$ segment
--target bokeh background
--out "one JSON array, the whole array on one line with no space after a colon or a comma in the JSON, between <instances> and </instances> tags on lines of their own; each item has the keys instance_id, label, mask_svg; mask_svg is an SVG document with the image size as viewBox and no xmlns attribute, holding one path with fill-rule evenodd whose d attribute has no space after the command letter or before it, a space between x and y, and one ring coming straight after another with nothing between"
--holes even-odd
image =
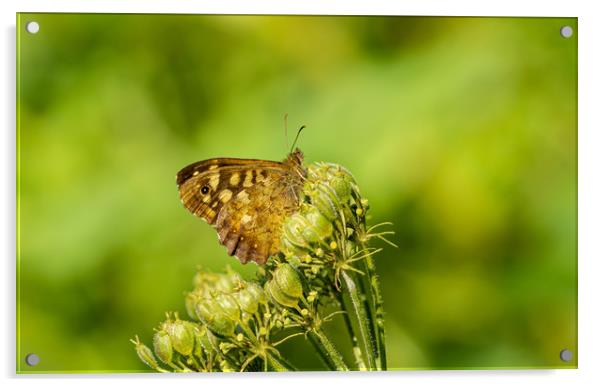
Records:
<instances>
[{"instance_id":1,"label":"bokeh background","mask_svg":"<svg viewBox=\"0 0 602 387\"><path fill-rule=\"evenodd\" d=\"M309 161L334 161L351 169L372 206L372 222L393 221L398 249L387 247L376 259L384 290L389 365L393 369L575 367L577 362L561 363L558 352L565 347L576 353L577 268L577 207L576 36L565 40L558 31L566 24L576 29L576 18L338 17L142 15L22 14L18 15L18 258L17 365L19 372L105 372L146 371L128 340L136 334L150 344L154 327L169 309L184 313L183 296L198 265L217 272L227 265L251 278L256 267L241 265L218 244L215 231L181 207L175 185L175 172L190 162L217 156L281 159L286 155L283 116L288 112L290 129L307 124L299 143ZM302 369L321 369L320 361L301 338L283 347L283 353ZM26 353L37 353L42 360L35 369L24 365ZM24 23L34 20L40 23L39 34L27 34ZM337 336L339 321L329 327L343 348L346 341Z\"/></svg>"}]
</instances>

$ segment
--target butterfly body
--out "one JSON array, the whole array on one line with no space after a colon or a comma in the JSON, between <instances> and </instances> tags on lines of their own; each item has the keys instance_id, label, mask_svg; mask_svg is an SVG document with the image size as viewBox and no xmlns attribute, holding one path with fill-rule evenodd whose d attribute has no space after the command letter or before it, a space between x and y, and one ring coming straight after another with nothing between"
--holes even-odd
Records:
<instances>
[{"instance_id":1,"label":"butterfly body","mask_svg":"<svg viewBox=\"0 0 602 387\"><path fill-rule=\"evenodd\" d=\"M281 162L251 159L217 158L201 161L188 165L178 172L176 179L182 203L191 213L202 218L216 229L220 243L226 247L228 254L236 256L243 264L252 261L262 265L269 257L279 251L280 239L284 220L299 209L299 198L306 172L302 164L304 155L298 148Z\"/></svg>"}]
</instances>

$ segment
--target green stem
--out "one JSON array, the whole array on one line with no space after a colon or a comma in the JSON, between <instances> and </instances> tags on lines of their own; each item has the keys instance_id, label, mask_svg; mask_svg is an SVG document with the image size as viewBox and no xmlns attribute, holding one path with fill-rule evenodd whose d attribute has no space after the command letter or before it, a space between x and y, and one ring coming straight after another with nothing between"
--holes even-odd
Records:
<instances>
[{"instance_id":1,"label":"green stem","mask_svg":"<svg viewBox=\"0 0 602 387\"><path fill-rule=\"evenodd\" d=\"M345 270L341 270L341 276L343 279L344 289L348 294L351 300L353 308L353 311L358 322L359 329L368 363L368 370L377 370L376 361L376 357L373 348L373 338L371 334L370 320L368 320L366 306L364 302L362 302L361 295L355 282Z\"/></svg>"},{"instance_id":2,"label":"green stem","mask_svg":"<svg viewBox=\"0 0 602 387\"><path fill-rule=\"evenodd\" d=\"M281 357L277 355L272 353L267 353L266 357L269 368L274 371L281 372L296 371L296 368L289 363Z\"/></svg>"},{"instance_id":3,"label":"green stem","mask_svg":"<svg viewBox=\"0 0 602 387\"><path fill-rule=\"evenodd\" d=\"M376 267L372 255L366 255L363 260L363 268L366 274L361 282L363 294L369 295L369 310L372 312L370 316L372 331L374 335L376 344L376 355L379 360L379 365L381 370L387 370L385 334L384 321L384 312L383 299L381 291L380 282L376 273ZM358 240L360 250L364 250L368 247L363 237ZM365 236L367 232L364 223L357 224L357 227L362 230L361 234Z\"/></svg>"},{"instance_id":4,"label":"green stem","mask_svg":"<svg viewBox=\"0 0 602 387\"><path fill-rule=\"evenodd\" d=\"M363 274L352 272L348 273L358 286L360 297L366 316L371 340L370 347L375 358L377 360L379 356L378 350L374 316L373 299L373 295L370 291L369 277Z\"/></svg>"},{"instance_id":5,"label":"green stem","mask_svg":"<svg viewBox=\"0 0 602 387\"><path fill-rule=\"evenodd\" d=\"M376 273L376 267L372 255L367 255L364 259L364 268L367 276L364 280L365 287L369 289L370 303L369 307L375 319L371 319L372 325L372 330L375 334L377 349L377 356L379 360L381 370L387 370L386 348L384 320L384 305L381 289L380 282ZM360 232L361 236L358 241L360 250L364 250L367 248L366 237L367 233L365 221L355 218L355 225ZM367 209L362 204L361 196L358 191L354 191L354 199L365 215Z\"/></svg>"},{"instance_id":6,"label":"green stem","mask_svg":"<svg viewBox=\"0 0 602 387\"><path fill-rule=\"evenodd\" d=\"M345 301L340 292L337 292L337 296L343 312L343 316L344 320L349 336L351 340L356 364L359 370L363 371L367 370L362 354L361 348L360 348L356 333L350 318L348 309Z\"/></svg>"},{"instance_id":7,"label":"green stem","mask_svg":"<svg viewBox=\"0 0 602 387\"><path fill-rule=\"evenodd\" d=\"M309 340L310 340L330 370L346 371L350 370L345 363L341 355L328 338L320 329L312 329L307 332Z\"/></svg>"},{"instance_id":8,"label":"green stem","mask_svg":"<svg viewBox=\"0 0 602 387\"><path fill-rule=\"evenodd\" d=\"M376 333L376 341L378 349L378 355L381 370L387 370L386 347L385 338L384 315L383 299L380 287L380 282L376 274L376 270L373 258L369 256L364 259L365 267L367 274L368 284L370 288L371 299L375 317L374 322L374 326Z\"/></svg>"}]
</instances>

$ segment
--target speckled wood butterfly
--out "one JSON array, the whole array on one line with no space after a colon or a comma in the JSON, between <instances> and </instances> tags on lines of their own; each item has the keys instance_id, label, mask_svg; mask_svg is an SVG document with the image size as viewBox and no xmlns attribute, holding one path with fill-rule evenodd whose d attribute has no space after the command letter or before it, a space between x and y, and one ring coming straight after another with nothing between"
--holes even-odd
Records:
<instances>
[{"instance_id":1,"label":"speckled wood butterfly","mask_svg":"<svg viewBox=\"0 0 602 387\"><path fill-rule=\"evenodd\" d=\"M196 162L185 167L177 173L177 183L182 203L189 211L205 220L217 230L220 243L226 247L228 254L236 256L243 264L252 261L263 265L270 256L278 253L284 219L298 210L299 204L299 197L306 171L302 164L303 160L303 153L297 148L289 154L287 158L281 162L251 159L217 158Z\"/></svg>"}]
</instances>

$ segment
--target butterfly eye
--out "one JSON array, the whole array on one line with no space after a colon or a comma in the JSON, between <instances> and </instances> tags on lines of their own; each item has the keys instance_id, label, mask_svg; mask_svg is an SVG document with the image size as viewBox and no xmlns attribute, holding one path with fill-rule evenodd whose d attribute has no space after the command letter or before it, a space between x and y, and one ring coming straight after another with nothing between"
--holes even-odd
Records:
<instances>
[{"instance_id":1,"label":"butterfly eye","mask_svg":"<svg viewBox=\"0 0 602 387\"><path fill-rule=\"evenodd\" d=\"M207 194L209 191L209 187L207 186L203 186L201 189L201 193L203 194Z\"/></svg>"}]
</instances>

